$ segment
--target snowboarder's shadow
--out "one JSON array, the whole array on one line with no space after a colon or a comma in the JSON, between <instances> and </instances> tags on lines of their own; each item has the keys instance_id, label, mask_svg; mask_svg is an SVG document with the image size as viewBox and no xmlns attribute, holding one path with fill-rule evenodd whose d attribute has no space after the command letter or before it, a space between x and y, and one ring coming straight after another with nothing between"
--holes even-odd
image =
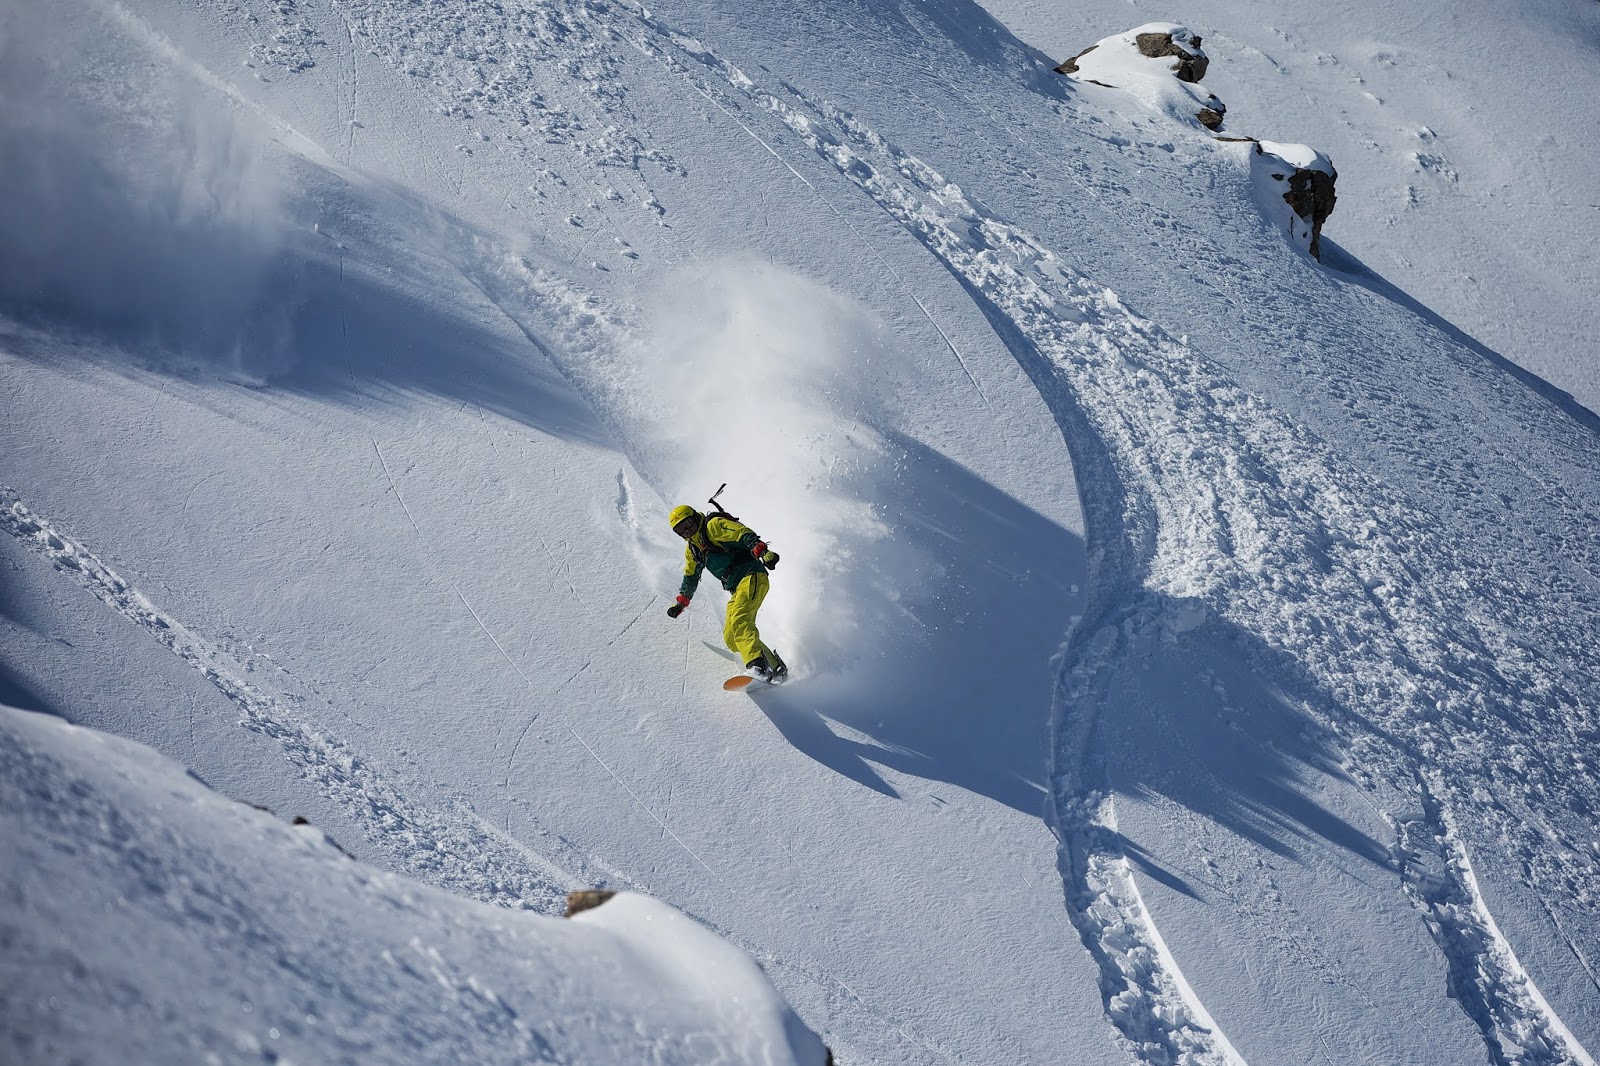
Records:
<instances>
[{"instance_id":1,"label":"snowboarder's shadow","mask_svg":"<svg viewBox=\"0 0 1600 1066\"><path fill-rule=\"evenodd\" d=\"M882 749L843 738L831 731L821 717L807 708L804 700L785 692L785 684L767 685L756 683L743 690L787 741L799 751L848 778L893 798L899 798L900 793L869 766L864 756L879 754ZM738 656L708 641L701 641L706 648L737 666Z\"/></svg>"},{"instance_id":2,"label":"snowboarder's shadow","mask_svg":"<svg viewBox=\"0 0 1600 1066\"><path fill-rule=\"evenodd\" d=\"M907 458L898 469L917 472L879 495L896 544L928 554L943 595L908 608L909 624L893 632L873 657L848 670L757 693L756 704L794 748L851 780L889 796L908 798L906 782L888 780L880 770L948 783L1042 819L1049 785L1054 657L1085 600L1085 554L1082 539L919 442L896 437ZM1197 605L1155 596L1147 604L1154 636L1119 666L1127 676L1098 709L1101 736L1118 735L1121 748L1092 755L1115 763L1109 786L1127 796L1164 797L1285 857L1294 857L1302 843L1318 838L1376 865L1388 863L1388 850L1371 832L1317 801L1315 780L1345 779L1335 747L1298 707L1328 702L1296 662ZM1187 881L1129 839L1121 849L1137 867L1178 891L1193 894ZM1227 699L1218 697L1219 673L1226 674ZM1142 729L1149 743L1134 751Z\"/></svg>"},{"instance_id":3,"label":"snowboarder's shadow","mask_svg":"<svg viewBox=\"0 0 1600 1066\"><path fill-rule=\"evenodd\" d=\"M831 730L820 715L807 708L797 693L787 693L779 686L751 692L753 701L784 738L799 751L847 778L891 798L901 798L901 794L874 769L867 760L885 763L892 754L888 749L842 737Z\"/></svg>"},{"instance_id":4,"label":"snowboarder's shadow","mask_svg":"<svg viewBox=\"0 0 1600 1066\"><path fill-rule=\"evenodd\" d=\"M890 533L883 543L894 555L921 560L920 585L881 605L856 604L875 621L861 631L857 659L761 696L762 709L795 748L851 779L892 797L904 791L883 778L874 766L934 781L948 782L1036 817L1043 814L1052 659L1083 600L1085 554L1080 536L1027 507L944 455L907 436L884 432L889 445L900 452L892 481L858 486Z\"/></svg>"}]
</instances>

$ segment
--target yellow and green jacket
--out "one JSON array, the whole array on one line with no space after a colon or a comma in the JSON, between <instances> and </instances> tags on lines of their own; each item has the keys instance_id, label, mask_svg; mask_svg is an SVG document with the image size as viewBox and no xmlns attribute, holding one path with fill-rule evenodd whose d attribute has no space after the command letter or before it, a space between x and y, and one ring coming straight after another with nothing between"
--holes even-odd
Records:
<instances>
[{"instance_id":1,"label":"yellow and green jacket","mask_svg":"<svg viewBox=\"0 0 1600 1066\"><path fill-rule=\"evenodd\" d=\"M740 522L712 514L707 517L700 530L686 542L684 575L680 588L680 595L692 598L698 586L702 571L708 569L729 592L733 591L744 577L765 569L760 561L752 556L752 549L760 540L756 533Z\"/></svg>"}]
</instances>

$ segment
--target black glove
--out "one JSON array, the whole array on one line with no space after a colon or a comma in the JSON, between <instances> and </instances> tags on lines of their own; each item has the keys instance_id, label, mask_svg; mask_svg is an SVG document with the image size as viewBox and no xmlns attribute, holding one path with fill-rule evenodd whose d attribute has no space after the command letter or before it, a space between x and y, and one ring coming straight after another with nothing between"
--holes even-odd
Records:
<instances>
[{"instance_id":1,"label":"black glove","mask_svg":"<svg viewBox=\"0 0 1600 1066\"><path fill-rule=\"evenodd\" d=\"M676 599L676 602L667 608L667 616L674 619L680 616L682 612L686 609L690 602L690 598L679 594Z\"/></svg>"},{"instance_id":2,"label":"black glove","mask_svg":"<svg viewBox=\"0 0 1600 1066\"><path fill-rule=\"evenodd\" d=\"M760 557L760 561L765 568L770 571L774 570L779 561L779 554L769 550Z\"/></svg>"}]
</instances>

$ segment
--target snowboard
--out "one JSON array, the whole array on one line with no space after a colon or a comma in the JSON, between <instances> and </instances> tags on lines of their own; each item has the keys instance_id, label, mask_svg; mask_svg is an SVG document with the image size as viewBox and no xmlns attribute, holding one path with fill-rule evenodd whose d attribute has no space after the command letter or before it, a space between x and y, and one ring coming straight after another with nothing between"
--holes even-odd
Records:
<instances>
[{"instance_id":1,"label":"snowboard","mask_svg":"<svg viewBox=\"0 0 1600 1066\"><path fill-rule=\"evenodd\" d=\"M764 679L751 674L740 674L726 680L723 684L723 689L727 691L741 691L760 686L776 686L784 683L784 679L774 680Z\"/></svg>"}]
</instances>

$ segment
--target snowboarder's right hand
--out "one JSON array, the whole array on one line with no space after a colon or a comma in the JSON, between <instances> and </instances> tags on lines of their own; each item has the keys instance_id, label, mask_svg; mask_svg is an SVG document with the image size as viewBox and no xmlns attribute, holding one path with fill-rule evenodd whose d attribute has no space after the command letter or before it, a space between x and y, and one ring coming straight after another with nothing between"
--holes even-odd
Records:
<instances>
[{"instance_id":1,"label":"snowboarder's right hand","mask_svg":"<svg viewBox=\"0 0 1600 1066\"><path fill-rule=\"evenodd\" d=\"M667 615L671 618L677 618L689 605L691 601L689 597L680 594L676 598L676 602L667 608Z\"/></svg>"}]
</instances>

